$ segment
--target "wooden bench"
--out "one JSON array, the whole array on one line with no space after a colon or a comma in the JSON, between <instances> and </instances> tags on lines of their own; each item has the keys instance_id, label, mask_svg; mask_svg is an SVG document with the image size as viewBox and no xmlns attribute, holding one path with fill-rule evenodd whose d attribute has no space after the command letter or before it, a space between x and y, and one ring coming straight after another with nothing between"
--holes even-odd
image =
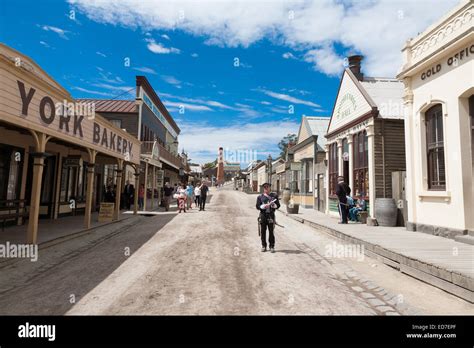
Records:
<instances>
[{"instance_id":1,"label":"wooden bench","mask_svg":"<svg viewBox=\"0 0 474 348\"><path fill-rule=\"evenodd\" d=\"M25 204L26 200L0 200L0 219L2 222L2 231L4 231L6 223L9 220L15 219L18 223L18 219L22 218L22 223L24 223L26 217L28 217L29 213L25 208Z\"/></svg>"}]
</instances>

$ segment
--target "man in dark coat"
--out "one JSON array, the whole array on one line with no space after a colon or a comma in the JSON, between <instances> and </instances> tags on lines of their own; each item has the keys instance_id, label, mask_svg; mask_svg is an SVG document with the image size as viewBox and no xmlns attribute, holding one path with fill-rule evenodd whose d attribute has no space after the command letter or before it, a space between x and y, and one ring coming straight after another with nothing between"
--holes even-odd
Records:
<instances>
[{"instance_id":1,"label":"man in dark coat","mask_svg":"<svg viewBox=\"0 0 474 348\"><path fill-rule=\"evenodd\" d=\"M170 203L174 192L174 188L170 186L169 182L166 182L164 189L164 200L165 210L168 211L169 211Z\"/></svg>"},{"instance_id":2,"label":"man in dark coat","mask_svg":"<svg viewBox=\"0 0 474 348\"><path fill-rule=\"evenodd\" d=\"M126 210L130 210L131 205L134 199L134 195L135 191L134 192L134 187L127 179L124 189L123 193L123 197L125 205Z\"/></svg>"},{"instance_id":3,"label":"man in dark coat","mask_svg":"<svg viewBox=\"0 0 474 348\"><path fill-rule=\"evenodd\" d=\"M205 182L203 182L200 187L201 192L200 197L200 211L205 211L205 207L207 196L209 189Z\"/></svg>"},{"instance_id":4,"label":"man in dark coat","mask_svg":"<svg viewBox=\"0 0 474 348\"><path fill-rule=\"evenodd\" d=\"M270 193L270 184L265 182L262 186L264 191L262 194L257 197L256 207L260 212L258 220L262 247L261 251L265 253L267 246L266 236L266 232L267 226L269 233L269 243L270 251L274 254L275 238L274 234L275 220L275 210L280 207L279 199L276 193Z\"/></svg>"},{"instance_id":5,"label":"man in dark coat","mask_svg":"<svg viewBox=\"0 0 474 348\"><path fill-rule=\"evenodd\" d=\"M341 219L340 224L347 224L348 222L348 215L349 209L347 201L347 196L350 196L351 192L351 190L348 184L344 182L344 177L340 176L338 178L338 182L336 190L336 194L338 198L339 202L338 206Z\"/></svg>"}]
</instances>

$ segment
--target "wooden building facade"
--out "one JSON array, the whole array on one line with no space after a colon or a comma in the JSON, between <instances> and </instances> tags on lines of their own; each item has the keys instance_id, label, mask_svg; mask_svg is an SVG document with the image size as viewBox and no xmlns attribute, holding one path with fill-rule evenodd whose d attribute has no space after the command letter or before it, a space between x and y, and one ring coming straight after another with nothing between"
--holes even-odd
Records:
<instances>
[{"instance_id":1,"label":"wooden building facade","mask_svg":"<svg viewBox=\"0 0 474 348\"><path fill-rule=\"evenodd\" d=\"M375 219L375 213L372 207L377 198L392 198L392 172L405 171L405 152L403 106L403 84L395 79L364 77L361 71L361 64L362 56L351 56L349 60L349 67L344 70L327 133L326 158L328 163L327 180L327 196L326 214L338 215L338 202L335 192L337 185L337 177L342 175L351 188L351 195L356 198L364 197L367 203L369 216Z\"/></svg>"}]
</instances>

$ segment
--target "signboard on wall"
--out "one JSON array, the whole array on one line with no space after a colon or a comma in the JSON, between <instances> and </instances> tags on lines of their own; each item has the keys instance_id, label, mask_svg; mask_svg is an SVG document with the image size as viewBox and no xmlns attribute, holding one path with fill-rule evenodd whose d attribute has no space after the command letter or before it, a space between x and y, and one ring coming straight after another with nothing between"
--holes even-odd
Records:
<instances>
[{"instance_id":1,"label":"signboard on wall","mask_svg":"<svg viewBox=\"0 0 474 348\"><path fill-rule=\"evenodd\" d=\"M302 163L300 162L291 162L290 165L290 170L294 171L298 171L302 170Z\"/></svg>"},{"instance_id":2,"label":"signboard on wall","mask_svg":"<svg viewBox=\"0 0 474 348\"><path fill-rule=\"evenodd\" d=\"M371 106L356 84L361 84L357 81L355 81L345 72L343 76L334 109L329 126L328 133L331 133L356 119L361 116L371 111Z\"/></svg>"},{"instance_id":3,"label":"signboard on wall","mask_svg":"<svg viewBox=\"0 0 474 348\"><path fill-rule=\"evenodd\" d=\"M156 177L157 182L156 183L158 188L160 188L164 186L164 170L157 170L157 179Z\"/></svg>"},{"instance_id":4,"label":"signboard on wall","mask_svg":"<svg viewBox=\"0 0 474 348\"><path fill-rule=\"evenodd\" d=\"M82 158L79 154L79 156L69 156L64 159L64 165L67 166L75 166L79 167L82 166L83 162Z\"/></svg>"},{"instance_id":5,"label":"signboard on wall","mask_svg":"<svg viewBox=\"0 0 474 348\"><path fill-rule=\"evenodd\" d=\"M0 93L0 112L2 121L24 128L43 133L65 142L71 143L78 146L96 150L107 155L137 164L140 164L140 141L131 135L114 126L95 112L95 102L74 100L65 89L50 77L32 60L7 46L0 44L0 56L5 57L0 63L0 71L2 78L2 93ZM19 62L18 66L13 62Z\"/></svg>"},{"instance_id":6,"label":"signboard on wall","mask_svg":"<svg viewBox=\"0 0 474 348\"><path fill-rule=\"evenodd\" d=\"M101 222L110 222L113 220L113 216L115 203L109 203L101 202L100 204L100 208L98 217L98 221Z\"/></svg>"}]
</instances>

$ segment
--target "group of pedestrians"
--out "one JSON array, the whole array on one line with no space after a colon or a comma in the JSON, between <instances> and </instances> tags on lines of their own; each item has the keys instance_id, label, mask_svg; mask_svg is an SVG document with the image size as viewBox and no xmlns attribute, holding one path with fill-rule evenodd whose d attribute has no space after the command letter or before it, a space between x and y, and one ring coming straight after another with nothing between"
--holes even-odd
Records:
<instances>
[{"instance_id":1,"label":"group of pedestrians","mask_svg":"<svg viewBox=\"0 0 474 348\"><path fill-rule=\"evenodd\" d=\"M123 193L122 191L120 206L125 209L130 210L134 203L135 193L135 188L133 184L132 185L128 179L124 186ZM108 185L105 190L104 198L104 202L115 203L117 193L117 189L116 185L112 186ZM144 208L143 207L144 191L144 185L142 184L138 192L138 204L140 209Z\"/></svg>"},{"instance_id":2,"label":"group of pedestrians","mask_svg":"<svg viewBox=\"0 0 474 348\"><path fill-rule=\"evenodd\" d=\"M356 222L358 221L359 212L367 209L366 203L364 199L364 193L361 191L359 199L354 199L351 195L351 189L347 183L345 183L343 176L339 176L336 190L336 194L339 202L338 207L341 220L340 219L339 224L348 224L349 220Z\"/></svg>"},{"instance_id":3,"label":"group of pedestrians","mask_svg":"<svg viewBox=\"0 0 474 348\"><path fill-rule=\"evenodd\" d=\"M164 188L164 198L165 210L169 212L169 208L172 197L173 198L177 199L178 213L184 212L185 213L187 209L192 209L193 202L196 208L199 207L199 211L204 211L208 193L209 189L205 182L199 183L195 187L190 183L186 184L175 184L174 188L167 182Z\"/></svg>"}]
</instances>

